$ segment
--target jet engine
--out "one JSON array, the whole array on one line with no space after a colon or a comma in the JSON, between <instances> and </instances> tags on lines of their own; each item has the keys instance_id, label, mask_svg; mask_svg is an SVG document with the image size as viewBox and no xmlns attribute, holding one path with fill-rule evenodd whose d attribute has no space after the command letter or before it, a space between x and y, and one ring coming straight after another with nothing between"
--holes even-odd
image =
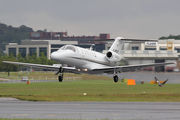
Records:
<instances>
[{"instance_id":1,"label":"jet engine","mask_svg":"<svg viewBox=\"0 0 180 120\"><path fill-rule=\"evenodd\" d=\"M120 55L115 52L111 51L108 51L106 54L106 58L111 62L119 62L121 59Z\"/></svg>"}]
</instances>

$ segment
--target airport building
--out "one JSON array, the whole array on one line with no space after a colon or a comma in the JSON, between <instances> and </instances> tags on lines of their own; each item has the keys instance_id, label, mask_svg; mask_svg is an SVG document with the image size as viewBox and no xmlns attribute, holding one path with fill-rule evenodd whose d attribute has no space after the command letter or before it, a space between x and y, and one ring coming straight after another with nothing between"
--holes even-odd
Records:
<instances>
[{"instance_id":1,"label":"airport building","mask_svg":"<svg viewBox=\"0 0 180 120\"><path fill-rule=\"evenodd\" d=\"M124 43L124 45L122 50L120 53L122 58L129 64L137 64L150 63L169 62L173 62L171 61L178 63L175 65L167 65L165 68L164 66L160 67L153 67L145 68L145 70L152 71L157 71L155 72L164 71L172 71L177 68L180 69L180 62L179 64L180 58L180 40L175 40L172 39L168 40L158 40L158 42L136 42ZM110 44L106 44L106 50L103 51L104 55L106 53L109 48L110 48L111 44L109 43Z\"/></svg>"},{"instance_id":2,"label":"airport building","mask_svg":"<svg viewBox=\"0 0 180 120\"><path fill-rule=\"evenodd\" d=\"M86 35L78 36L68 36L68 33L66 32L46 32L46 30L45 30L41 32L34 32L30 33L30 39L33 40L54 40L69 41L78 41L78 44L87 44L91 43L89 42L90 40L103 39L110 39L110 34L104 33L99 34L99 36L84 36ZM103 43L105 42L100 42Z\"/></svg>"},{"instance_id":3,"label":"airport building","mask_svg":"<svg viewBox=\"0 0 180 120\"><path fill-rule=\"evenodd\" d=\"M6 53L9 54L12 52L14 56L19 55L17 54L21 53L21 56L24 57L28 55L33 55L36 51L38 58L40 55L42 51L46 57L47 56L48 59L50 59L50 54L54 51L58 50L59 48L60 47L64 45L69 44L77 45L79 43L76 41L67 41L51 40L21 40L21 44L20 45L16 43L10 43L7 45L6 46Z\"/></svg>"},{"instance_id":4,"label":"airport building","mask_svg":"<svg viewBox=\"0 0 180 120\"><path fill-rule=\"evenodd\" d=\"M21 40L21 44L13 43L9 43L6 47L6 54L8 54L12 52L15 56L21 53L21 56L24 57L28 55L28 54L32 56L35 51L39 57L40 56L42 51L45 55L46 55L48 59L50 59L50 55L52 52L57 50L64 45L69 44L75 45L78 46L89 49L90 48L92 44L96 44L93 46L93 50L106 54L111 45L111 43L101 42L93 42L88 40L104 39L108 39L110 38L110 34L101 34L98 36L67 36L67 32L32 32L30 36L31 40ZM172 62L177 62L177 65L167 65L165 68L164 66L160 67L153 67L145 68L145 70L152 71L172 71L176 68L180 69L180 40L175 40L169 39L171 40L159 40L156 42L136 42L124 43L122 51L120 53L121 57L129 64L135 64L152 63L167 62L174 61Z\"/></svg>"},{"instance_id":5,"label":"airport building","mask_svg":"<svg viewBox=\"0 0 180 120\"><path fill-rule=\"evenodd\" d=\"M67 44L69 44L81 47L88 49L90 48L92 44L96 44L97 45L93 46L93 49L99 52L102 52L105 48L105 42L94 42L89 40L104 39L110 39L110 34L99 34L99 36L84 36L86 35L80 36L70 36L66 35L69 33L65 32L46 32L46 30L44 31L38 32L34 32L30 33L30 39L28 40L21 40L21 44L14 43L10 43L7 45L6 46L6 54L8 54L12 52L14 55L15 56L21 53L21 56L24 57L28 55L33 55L35 51L37 54L37 56L40 56L42 51L49 60L50 58L50 54L54 51L58 50L61 47Z\"/></svg>"},{"instance_id":6,"label":"airport building","mask_svg":"<svg viewBox=\"0 0 180 120\"><path fill-rule=\"evenodd\" d=\"M43 52L45 56L49 59L50 59L50 54L55 51L56 51L61 47L68 44L77 46L88 49L90 48L92 44L78 44L78 41L68 41L52 40L21 40L21 44L14 43L10 43L7 45L6 46L6 54L8 54L8 55L12 52L14 56L17 56L20 52L21 54L21 56L24 57L28 55L33 55L36 51L38 58L41 54L41 52ZM93 49L97 51L102 52L105 48L105 44L100 43L102 44L97 44L93 46Z\"/></svg>"}]
</instances>

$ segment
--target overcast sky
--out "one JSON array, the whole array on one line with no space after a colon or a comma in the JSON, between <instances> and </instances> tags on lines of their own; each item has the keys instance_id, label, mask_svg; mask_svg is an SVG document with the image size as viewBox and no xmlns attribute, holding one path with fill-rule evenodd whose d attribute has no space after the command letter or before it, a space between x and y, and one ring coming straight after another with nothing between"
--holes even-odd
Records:
<instances>
[{"instance_id":1,"label":"overcast sky","mask_svg":"<svg viewBox=\"0 0 180 120\"><path fill-rule=\"evenodd\" d=\"M139 38L156 39L162 36L167 36L171 34L176 35L180 35L180 0L0 0L0 22L17 27L21 25L25 25L34 29L35 30L41 30L45 29L55 31L68 31L68 35L76 35L74 36L83 35L94 35L98 36L100 32L101 33L110 33L111 38L115 38L119 36L126 38Z\"/></svg>"}]
</instances>

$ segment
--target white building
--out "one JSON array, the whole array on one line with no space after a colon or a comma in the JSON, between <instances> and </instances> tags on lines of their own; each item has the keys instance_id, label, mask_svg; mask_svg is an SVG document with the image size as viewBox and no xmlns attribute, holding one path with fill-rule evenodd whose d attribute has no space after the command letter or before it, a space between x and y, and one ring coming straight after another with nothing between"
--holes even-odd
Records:
<instances>
[{"instance_id":1,"label":"white building","mask_svg":"<svg viewBox=\"0 0 180 120\"><path fill-rule=\"evenodd\" d=\"M180 68L179 58L180 54L180 40L174 40L170 39L172 40L160 40L157 42L135 42L125 43L121 52L121 57L129 64L137 64L150 63L167 62L172 61L177 62L177 65L169 65L165 67L167 68L162 67L156 68L146 68L150 70L161 71L172 71L172 69L176 68ZM9 45L6 45L6 53L8 54L12 52L15 56L21 53L21 56L24 57L29 54L29 55L33 55L35 51L39 57L41 53L42 52L46 55L49 60L50 58L50 54L54 51L58 50L61 46L68 44L76 45L81 47L88 48L92 45L78 45L78 41L70 41L50 40L22 40L20 46L16 43L9 43ZM172 42L172 50L167 50L167 43L168 41ZM110 47L112 45L110 44L106 44L105 46L105 50L103 51L104 55Z\"/></svg>"},{"instance_id":2,"label":"white building","mask_svg":"<svg viewBox=\"0 0 180 120\"><path fill-rule=\"evenodd\" d=\"M78 45L77 44L79 43L76 41L68 41L52 40L21 40L21 44L19 45L16 43L9 43L9 45L6 45L6 52L8 55L12 52L14 55L15 56L19 54L20 52L21 54L21 56L24 57L29 54L29 55L33 55L36 51L38 57L39 55L40 57L41 52L42 52L46 55L49 60L50 58L50 54L54 51L58 50L61 46L68 44Z\"/></svg>"},{"instance_id":3,"label":"white building","mask_svg":"<svg viewBox=\"0 0 180 120\"><path fill-rule=\"evenodd\" d=\"M171 71L175 68L180 68L180 63L179 65L180 58L179 60L180 52L180 40L176 40L170 39L168 40L158 40L158 42L136 42L124 43L124 45L122 50L120 53L121 57L129 64L136 64L151 63L168 62L172 61L177 62L177 65L167 65L166 68L162 67L158 67L154 68L153 67L147 68L147 70L164 71ZM110 43L105 45L106 50L103 51L104 55L107 52L111 45ZM172 49L171 50L167 50L167 46L168 48L172 47ZM167 42L171 42L173 44L167 44Z\"/></svg>"}]
</instances>

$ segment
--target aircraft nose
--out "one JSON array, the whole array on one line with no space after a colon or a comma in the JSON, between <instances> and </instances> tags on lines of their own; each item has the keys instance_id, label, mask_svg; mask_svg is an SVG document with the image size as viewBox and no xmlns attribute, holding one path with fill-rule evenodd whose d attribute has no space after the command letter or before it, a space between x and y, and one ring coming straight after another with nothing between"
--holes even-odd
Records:
<instances>
[{"instance_id":1,"label":"aircraft nose","mask_svg":"<svg viewBox=\"0 0 180 120\"><path fill-rule=\"evenodd\" d=\"M58 60L58 53L56 52L52 52L51 55L51 59L56 60Z\"/></svg>"}]
</instances>

